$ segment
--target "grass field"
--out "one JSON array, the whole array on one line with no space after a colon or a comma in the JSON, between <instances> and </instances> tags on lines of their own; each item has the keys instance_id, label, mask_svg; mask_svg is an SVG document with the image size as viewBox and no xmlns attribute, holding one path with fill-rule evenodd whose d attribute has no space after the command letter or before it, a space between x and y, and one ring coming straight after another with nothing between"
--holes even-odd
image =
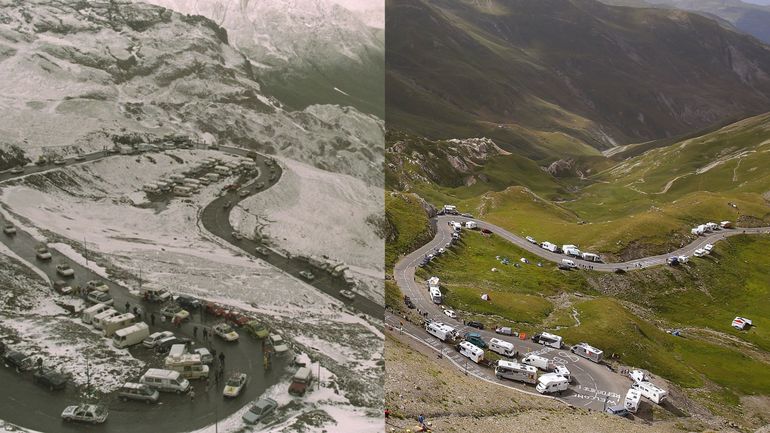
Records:
<instances>
[{"instance_id":1,"label":"grass field","mask_svg":"<svg viewBox=\"0 0 770 433\"><path fill-rule=\"evenodd\" d=\"M428 218L419 201L413 194L395 193L390 193L385 195L385 205L386 217L390 230L390 234L386 243L385 258L387 272L391 272L393 265L401 254L410 252L418 246L428 241L430 237L430 228Z\"/></svg>"}]
</instances>

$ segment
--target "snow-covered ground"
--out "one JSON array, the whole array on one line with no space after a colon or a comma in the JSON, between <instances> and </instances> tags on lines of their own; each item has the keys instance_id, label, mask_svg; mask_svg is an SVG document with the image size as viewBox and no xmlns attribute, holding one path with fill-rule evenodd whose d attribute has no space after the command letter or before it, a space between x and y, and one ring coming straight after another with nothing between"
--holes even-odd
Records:
<instances>
[{"instance_id":1,"label":"snow-covered ground","mask_svg":"<svg viewBox=\"0 0 770 433\"><path fill-rule=\"evenodd\" d=\"M284 168L283 175L276 185L243 201L231 212L231 224L246 236L253 236L255 229L273 241L276 246L293 254L320 258L327 257L329 261L347 263L355 278L363 282L359 287L365 296L379 302L383 302L382 282L384 274L384 240L378 234L376 224L382 212L384 199L381 188L373 186L350 176L323 171L299 162L281 158L280 162Z\"/></svg>"}]
</instances>

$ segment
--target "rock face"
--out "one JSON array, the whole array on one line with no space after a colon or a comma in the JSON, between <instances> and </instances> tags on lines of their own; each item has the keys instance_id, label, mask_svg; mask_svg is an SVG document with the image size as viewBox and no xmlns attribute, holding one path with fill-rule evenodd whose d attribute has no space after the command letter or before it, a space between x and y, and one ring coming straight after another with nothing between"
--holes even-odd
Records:
<instances>
[{"instance_id":1,"label":"rock face","mask_svg":"<svg viewBox=\"0 0 770 433\"><path fill-rule=\"evenodd\" d=\"M59 2L51 0L5 1L0 11L0 91L4 96L0 102L0 131L7 145L16 145L31 159L46 151L96 150L112 145L111 136L135 133L149 135L179 134L210 139L288 156L330 170L353 175L376 184L382 182L380 170L373 169L382 148L382 122L377 118L349 108L325 105L311 106L301 111L290 111L275 97L266 95L260 83L260 70L243 54L228 44L230 38L227 31L205 17L183 15L162 7L132 2Z\"/></svg>"}]
</instances>

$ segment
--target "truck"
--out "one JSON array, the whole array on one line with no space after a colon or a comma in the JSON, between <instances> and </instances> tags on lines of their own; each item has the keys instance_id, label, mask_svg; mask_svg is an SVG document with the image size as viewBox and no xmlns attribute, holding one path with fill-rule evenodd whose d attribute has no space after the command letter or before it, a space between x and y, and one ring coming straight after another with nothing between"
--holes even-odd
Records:
<instances>
[{"instance_id":1,"label":"truck","mask_svg":"<svg viewBox=\"0 0 770 433\"><path fill-rule=\"evenodd\" d=\"M447 342L451 342L457 338L457 334L456 330L452 327L443 323L439 322L429 322L425 324L425 330L430 334L442 341Z\"/></svg>"},{"instance_id":2,"label":"truck","mask_svg":"<svg viewBox=\"0 0 770 433\"><path fill-rule=\"evenodd\" d=\"M538 382L535 389L540 393L543 394L561 393L569 388L569 382L564 376L551 373L542 375L538 378Z\"/></svg>"},{"instance_id":3,"label":"truck","mask_svg":"<svg viewBox=\"0 0 770 433\"><path fill-rule=\"evenodd\" d=\"M513 344L497 338L490 338L488 345L490 351L494 352L506 357L515 357L517 354Z\"/></svg>"},{"instance_id":4,"label":"truck","mask_svg":"<svg viewBox=\"0 0 770 433\"><path fill-rule=\"evenodd\" d=\"M624 406L629 412L634 413L638 411L639 406L641 397L641 393L638 389L630 388L627 393L625 397Z\"/></svg>"},{"instance_id":5,"label":"truck","mask_svg":"<svg viewBox=\"0 0 770 433\"><path fill-rule=\"evenodd\" d=\"M120 314L120 315L111 317L105 320L102 325L102 332L105 337L110 337L114 335L117 330L125 328L132 325L135 320L135 316L130 313Z\"/></svg>"},{"instance_id":6,"label":"truck","mask_svg":"<svg viewBox=\"0 0 770 433\"><path fill-rule=\"evenodd\" d=\"M461 341L456 347L460 354L466 357L475 363L479 363L483 361L484 357L484 351L480 348L468 341Z\"/></svg>"},{"instance_id":7,"label":"truck","mask_svg":"<svg viewBox=\"0 0 770 433\"><path fill-rule=\"evenodd\" d=\"M581 342L571 347L571 352L577 355L585 358L597 363L601 362L603 355L603 351L592 346L584 342Z\"/></svg>"},{"instance_id":8,"label":"truck","mask_svg":"<svg viewBox=\"0 0 770 433\"><path fill-rule=\"evenodd\" d=\"M532 354L527 354L521 361L523 364L528 365L535 367L544 371L550 371L554 369L554 364L548 359L544 357L538 355Z\"/></svg>"},{"instance_id":9,"label":"truck","mask_svg":"<svg viewBox=\"0 0 770 433\"><path fill-rule=\"evenodd\" d=\"M557 349L560 349L562 346L562 337L557 335L546 332L544 332L535 335L531 338L533 342Z\"/></svg>"},{"instance_id":10,"label":"truck","mask_svg":"<svg viewBox=\"0 0 770 433\"><path fill-rule=\"evenodd\" d=\"M432 300L435 304L441 304L443 300L443 298L442 294L440 290L437 286L432 286L430 289L430 296Z\"/></svg>"},{"instance_id":11,"label":"truck","mask_svg":"<svg viewBox=\"0 0 770 433\"><path fill-rule=\"evenodd\" d=\"M533 384L537 383L537 369L532 366L523 364L513 361L499 360L495 368L495 374L498 379L506 379L526 383Z\"/></svg>"},{"instance_id":12,"label":"truck","mask_svg":"<svg viewBox=\"0 0 770 433\"><path fill-rule=\"evenodd\" d=\"M664 390L647 381L640 381L632 383L632 388L638 390L642 396L648 399L657 404L661 404L661 402L665 400L667 396L667 391Z\"/></svg>"},{"instance_id":13,"label":"truck","mask_svg":"<svg viewBox=\"0 0 770 433\"><path fill-rule=\"evenodd\" d=\"M113 337L113 345L117 348L124 348L142 343L143 340L149 336L149 327L145 322L140 322L116 331Z\"/></svg>"}]
</instances>

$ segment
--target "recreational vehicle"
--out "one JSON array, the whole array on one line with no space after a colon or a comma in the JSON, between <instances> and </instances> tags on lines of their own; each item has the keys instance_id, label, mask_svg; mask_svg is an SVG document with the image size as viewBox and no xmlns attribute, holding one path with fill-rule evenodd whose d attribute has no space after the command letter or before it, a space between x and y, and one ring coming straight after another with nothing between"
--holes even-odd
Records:
<instances>
[{"instance_id":1,"label":"recreational vehicle","mask_svg":"<svg viewBox=\"0 0 770 433\"><path fill-rule=\"evenodd\" d=\"M192 194L192 189L188 187L180 186L176 186L173 191L176 196L186 197L190 197Z\"/></svg>"},{"instance_id":2,"label":"recreational vehicle","mask_svg":"<svg viewBox=\"0 0 770 433\"><path fill-rule=\"evenodd\" d=\"M104 337L110 337L114 335L117 330L125 328L133 324L135 320L135 316L130 313L127 313L111 317L105 320L102 324L102 329Z\"/></svg>"},{"instance_id":3,"label":"recreational vehicle","mask_svg":"<svg viewBox=\"0 0 770 433\"><path fill-rule=\"evenodd\" d=\"M627 393L625 397L624 406L629 412L634 413L638 411L639 406L641 397L641 393L638 389L630 388Z\"/></svg>"},{"instance_id":4,"label":"recreational vehicle","mask_svg":"<svg viewBox=\"0 0 770 433\"><path fill-rule=\"evenodd\" d=\"M453 228L455 232L458 232L462 230L462 224L463 223L451 221L450 224Z\"/></svg>"},{"instance_id":5,"label":"recreational vehicle","mask_svg":"<svg viewBox=\"0 0 770 433\"><path fill-rule=\"evenodd\" d=\"M542 242L541 245L542 248L552 252L558 252L558 246L552 243L545 241L547 242Z\"/></svg>"},{"instance_id":6,"label":"recreational vehicle","mask_svg":"<svg viewBox=\"0 0 770 433\"><path fill-rule=\"evenodd\" d=\"M218 174L225 176L229 175L231 171L229 168L223 165L218 165L214 167L214 171Z\"/></svg>"},{"instance_id":7,"label":"recreational vehicle","mask_svg":"<svg viewBox=\"0 0 770 433\"><path fill-rule=\"evenodd\" d=\"M181 185L184 181L185 177L183 175L179 174L173 174L168 177L168 178L175 183Z\"/></svg>"},{"instance_id":8,"label":"recreational vehicle","mask_svg":"<svg viewBox=\"0 0 770 433\"><path fill-rule=\"evenodd\" d=\"M98 314L104 311L112 309L112 307L106 304L102 303L97 304L92 306L84 310L81 319L82 322L88 324L92 323L94 317Z\"/></svg>"},{"instance_id":9,"label":"recreational vehicle","mask_svg":"<svg viewBox=\"0 0 770 433\"><path fill-rule=\"evenodd\" d=\"M468 229L477 229L477 223L474 221L466 221L465 224L465 228Z\"/></svg>"},{"instance_id":10,"label":"recreational vehicle","mask_svg":"<svg viewBox=\"0 0 770 433\"><path fill-rule=\"evenodd\" d=\"M429 322L425 324L425 328L428 333L445 342L450 342L454 340L457 336L456 330L452 327L448 325L444 324L440 322Z\"/></svg>"},{"instance_id":11,"label":"recreational vehicle","mask_svg":"<svg viewBox=\"0 0 770 433\"><path fill-rule=\"evenodd\" d=\"M693 255L697 257L702 257L708 255L708 251L704 250L706 249L701 249L699 248L694 251Z\"/></svg>"},{"instance_id":12,"label":"recreational vehicle","mask_svg":"<svg viewBox=\"0 0 770 433\"><path fill-rule=\"evenodd\" d=\"M149 184L144 184L142 188L144 192L151 193L159 193L160 189L158 185L154 183L147 183Z\"/></svg>"},{"instance_id":13,"label":"recreational vehicle","mask_svg":"<svg viewBox=\"0 0 770 433\"><path fill-rule=\"evenodd\" d=\"M561 262L561 266L569 268L575 268L577 267L574 261L569 259L562 259Z\"/></svg>"},{"instance_id":14,"label":"recreational vehicle","mask_svg":"<svg viewBox=\"0 0 770 433\"><path fill-rule=\"evenodd\" d=\"M481 362L484 358L484 351L480 348L474 345L467 341L461 341L457 346L458 351L459 350L460 354L468 358L474 362L477 363Z\"/></svg>"},{"instance_id":15,"label":"recreational vehicle","mask_svg":"<svg viewBox=\"0 0 770 433\"><path fill-rule=\"evenodd\" d=\"M190 389L190 384L188 380L182 377L181 373L176 371L151 368L140 378L140 383L151 387L161 391L181 393L185 393Z\"/></svg>"},{"instance_id":16,"label":"recreational vehicle","mask_svg":"<svg viewBox=\"0 0 770 433\"><path fill-rule=\"evenodd\" d=\"M583 260L584 260L592 262L601 262L601 258L598 254L584 252L582 255Z\"/></svg>"},{"instance_id":17,"label":"recreational vehicle","mask_svg":"<svg viewBox=\"0 0 770 433\"><path fill-rule=\"evenodd\" d=\"M456 214L458 213L455 205L444 205L442 209L442 212L445 214Z\"/></svg>"},{"instance_id":18,"label":"recreational vehicle","mask_svg":"<svg viewBox=\"0 0 770 433\"><path fill-rule=\"evenodd\" d=\"M513 344L496 338L490 338L488 346L489 350L506 357L515 357L517 354Z\"/></svg>"},{"instance_id":19,"label":"recreational vehicle","mask_svg":"<svg viewBox=\"0 0 770 433\"><path fill-rule=\"evenodd\" d=\"M667 396L667 391L661 389L656 386L650 382L644 381L639 382L632 383L632 388L639 390L642 396L647 398L656 404L660 404Z\"/></svg>"},{"instance_id":20,"label":"recreational vehicle","mask_svg":"<svg viewBox=\"0 0 770 433\"><path fill-rule=\"evenodd\" d=\"M220 177L219 174L215 173L209 173L204 176L211 182L215 182L219 181Z\"/></svg>"},{"instance_id":21,"label":"recreational vehicle","mask_svg":"<svg viewBox=\"0 0 770 433\"><path fill-rule=\"evenodd\" d=\"M160 180L155 182L155 183L158 187L159 191L163 192L167 192L171 190L171 184L166 181Z\"/></svg>"},{"instance_id":22,"label":"recreational vehicle","mask_svg":"<svg viewBox=\"0 0 770 433\"><path fill-rule=\"evenodd\" d=\"M580 257L582 256L582 252L577 248L577 246L569 244L566 244L562 246L562 250L565 254L576 257Z\"/></svg>"},{"instance_id":23,"label":"recreational vehicle","mask_svg":"<svg viewBox=\"0 0 770 433\"><path fill-rule=\"evenodd\" d=\"M434 286L438 287L440 282L439 278L434 276L428 279L428 285L429 287Z\"/></svg>"},{"instance_id":24,"label":"recreational vehicle","mask_svg":"<svg viewBox=\"0 0 770 433\"><path fill-rule=\"evenodd\" d=\"M533 366L521 364L514 361L499 360L495 369L495 374L498 379L505 379L532 384L537 383L537 369Z\"/></svg>"},{"instance_id":25,"label":"recreational vehicle","mask_svg":"<svg viewBox=\"0 0 770 433\"><path fill-rule=\"evenodd\" d=\"M146 338L149 336L149 327L145 322L140 322L128 327L116 331L113 337L113 345L117 348L124 348L141 343Z\"/></svg>"},{"instance_id":26,"label":"recreational vehicle","mask_svg":"<svg viewBox=\"0 0 770 433\"><path fill-rule=\"evenodd\" d=\"M586 343L582 342L575 345L571 347L571 352L597 363L601 362L603 355L603 351L591 346Z\"/></svg>"},{"instance_id":27,"label":"recreational vehicle","mask_svg":"<svg viewBox=\"0 0 770 433\"><path fill-rule=\"evenodd\" d=\"M567 379L559 375L553 374L544 374L538 378L536 389L539 393L544 394L561 393L569 388L569 383Z\"/></svg>"},{"instance_id":28,"label":"recreational vehicle","mask_svg":"<svg viewBox=\"0 0 770 433\"><path fill-rule=\"evenodd\" d=\"M524 364L532 366L540 369L544 371L548 371L552 370L554 366L552 362L548 359L538 355L530 354L524 357L521 362Z\"/></svg>"},{"instance_id":29,"label":"recreational vehicle","mask_svg":"<svg viewBox=\"0 0 770 433\"><path fill-rule=\"evenodd\" d=\"M715 231L721 229L721 227L720 225L713 222L709 222L705 224L708 230L713 231Z\"/></svg>"},{"instance_id":30,"label":"recreational vehicle","mask_svg":"<svg viewBox=\"0 0 770 433\"><path fill-rule=\"evenodd\" d=\"M169 355L165 360L165 367L170 370L180 372L184 378L189 380L192 379L207 378L209 375L209 367L203 363L199 354L182 353L182 354L173 356Z\"/></svg>"},{"instance_id":31,"label":"recreational vehicle","mask_svg":"<svg viewBox=\"0 0 770 433\"><path fill-rule=\"evenodd\" d=\"M566 378L568 382L572 381L571 373L565 366L561 365L556 365L553 370L553 374L559 375Z\"/></svg>"},{"instance_id":32,"label":"recreational vehicle","mask_svg":"<svg viewBox=\"0 0 770 433\"><path fill-rule=\"evenodd\" d=\"M562 337L547 332L543 332L532 337L532 341L552 348L560 349L562 345Z\"/></svg>"},{"instance_id":33,"label":"recreational vehicle","mask_svg":"<svg viewBox=\"0 0 770 433\"><path fill-rule=\"evenodd\" d=\"M439 288L433 285L430 289L430 293L429 293L432 300L435 304L441 304L443 300L442 295L442 294Z\"/></svg>"},{"instance_id":34,"label":"recreational vehicle","mask_svg":"<svg viewBox=\"0 0 770 433\"><path fill-rule=\"evenodd\" d=\"M94 316L91 322L92 326L97 329L102 329L105 321L110 318L120 315L118 311L113 308L109 309L101 312Z\"/></svg>"}]
</instances>

